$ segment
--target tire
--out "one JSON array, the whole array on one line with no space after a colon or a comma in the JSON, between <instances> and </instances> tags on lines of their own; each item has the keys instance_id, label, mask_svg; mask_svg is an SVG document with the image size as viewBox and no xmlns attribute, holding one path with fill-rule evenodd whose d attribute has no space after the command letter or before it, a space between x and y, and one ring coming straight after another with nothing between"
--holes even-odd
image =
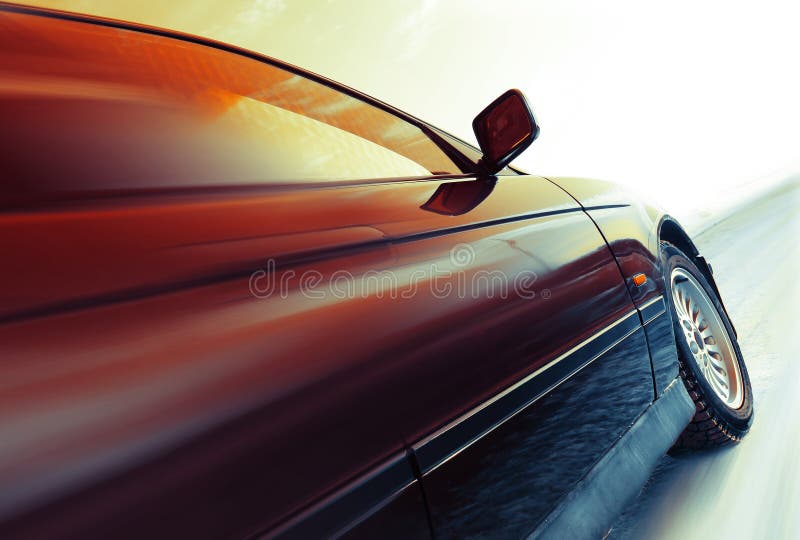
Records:
<instances>
[{"instance_id":1,"label":"tire","mask_svg":"<svg viewBox=\"0 0 800 540\"><path fill-rule=\"evenodd\" d=\"M722 446L739 442L749 430L753 420L753 402L752 389L746 366L731 323L714 289L688 256L673 245L662 242L661 252L667 290L666 297L672 319L678 355L680 376L696 407L695 416L675 443L672 451Z\"/></svg>"}]
</instances>

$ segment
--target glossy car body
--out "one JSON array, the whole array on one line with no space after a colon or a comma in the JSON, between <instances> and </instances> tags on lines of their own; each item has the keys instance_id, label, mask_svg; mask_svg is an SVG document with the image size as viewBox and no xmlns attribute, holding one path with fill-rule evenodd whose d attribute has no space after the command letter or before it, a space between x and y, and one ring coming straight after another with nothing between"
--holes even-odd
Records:
<instances>
[{"instance_id":1,"label":"glossy car body","mask_svg":"<svg viewBox=\"0 0 800 540\"><path fill-rule=\"evenodd\" d=\"M415 118L310 73L234 47L149 27L4 4L0 13L0 94L2 157L0 352L0 534L30 537L259 536L445 537L542 535L615 446L666 395L683 393L660 267L659 241L668 240L692 255L711 280L710 270L675 220L610 184L582 179L537 177L506 169L494 178L478 174L479 152ZM663 428L657 452L666 450L693 413L678 395L674 427ZM648 277L643 287L631 282L641 272ZM321 166L310 152L326 152Z\"/></svg>"}]
</instances>

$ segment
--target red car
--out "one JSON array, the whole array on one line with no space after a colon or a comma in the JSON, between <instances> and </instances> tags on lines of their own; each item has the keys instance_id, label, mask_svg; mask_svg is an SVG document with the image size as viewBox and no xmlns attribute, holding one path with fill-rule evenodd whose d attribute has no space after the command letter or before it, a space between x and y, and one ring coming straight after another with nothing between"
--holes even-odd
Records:
<instances>
[{"instance_id":1,"label":"red car","mask_svg":"<svg viewBox=\"0 0 800 540\"><path fill-rule=\"evenodd\" d=\"M667 450L733 443L746 433L752 420L752 392L735 334L707 264L676 220L607 182L527 175L508 164L536 138L539 130L520 92L508 91L474 120L480 151L422 121L332 81L249 51L175 32L81 15L3 4L0 8L0 247L2 251L0 309L0 536L25 538L282 537L600 537Z\"/></svg>"}]
</instances>

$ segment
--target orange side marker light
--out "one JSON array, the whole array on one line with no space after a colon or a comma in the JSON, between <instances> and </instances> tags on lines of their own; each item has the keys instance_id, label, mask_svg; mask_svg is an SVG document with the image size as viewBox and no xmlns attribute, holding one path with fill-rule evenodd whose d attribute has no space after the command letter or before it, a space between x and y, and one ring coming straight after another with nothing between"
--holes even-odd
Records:
<instances>
[{"instance_id":1,"label":"orange side marker light","mask_svg":"<svg viewBox=\"0 0 800 540\"><path fill-rule=\"evenodd\" d=\"M635 286L641 286L646 283L647 279L646 275L642 273L641 273L634 275L632 279Z\"/></svg>"}]
</instances>

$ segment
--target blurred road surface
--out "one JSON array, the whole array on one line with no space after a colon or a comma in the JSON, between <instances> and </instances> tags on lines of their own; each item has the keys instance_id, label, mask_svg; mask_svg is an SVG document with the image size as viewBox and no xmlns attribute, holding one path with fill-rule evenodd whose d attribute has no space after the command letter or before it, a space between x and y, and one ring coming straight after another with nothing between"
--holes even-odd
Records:
<instances>
[{"instance_id":1,"label":"blurred road surface","mask_svg":"<svg viewBox=\"0 0 800 540\"><path fill-rule=\"evenodd\" d=\"M737 330L754 389L755 421L748 438L735 447L675 458L665 456L638 498L611 531L610 539L623 539L800 539L800 285L800 178L774 188L759 198L739 207L735 212L694 237L699 249L713 265L717 282Z\"/></svg>"}]
</instances>

